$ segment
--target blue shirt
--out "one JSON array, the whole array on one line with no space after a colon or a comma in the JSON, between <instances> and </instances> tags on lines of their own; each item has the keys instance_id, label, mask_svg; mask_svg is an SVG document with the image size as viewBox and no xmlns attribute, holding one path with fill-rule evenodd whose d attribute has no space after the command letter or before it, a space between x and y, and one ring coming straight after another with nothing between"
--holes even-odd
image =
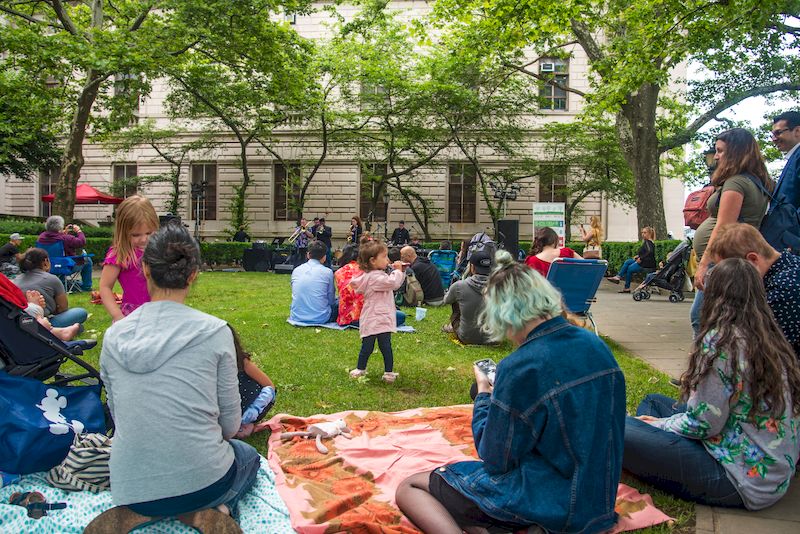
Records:
<instances>
[{"instance_id":1,"label":"blue shirt","mask_svg":"<svg viewBox=\"0 0 800 534\"><path fill-rule=\"evenodd\" d=\"M294 269L291 276L292 298L290 317L291 320L312 324L323 324L330 321L332 311L332 307L335 303L335 287L333 271L321 264L318 260L312 259Z\"/></svg>"},{"instance_id":2,"label":"blue shirt","mask_svg":"<svg viewBox=\"0 0 800 534\"><path fill-rule=\"evenodd\" d=\"M614 508L623 455L625 415L625 383L623 375L609 349L601 339L587 330L570 325L561 317L555 317L536 327L521 346L498 364L493 394L481 393L475 399L472 428L476 448L482 461L461 462L440 468L437 472L454 488L476 503L489 517L524 525L537 524L551 532L600 532L612 528L617 518Z\"/></svg>"}]
</instances>

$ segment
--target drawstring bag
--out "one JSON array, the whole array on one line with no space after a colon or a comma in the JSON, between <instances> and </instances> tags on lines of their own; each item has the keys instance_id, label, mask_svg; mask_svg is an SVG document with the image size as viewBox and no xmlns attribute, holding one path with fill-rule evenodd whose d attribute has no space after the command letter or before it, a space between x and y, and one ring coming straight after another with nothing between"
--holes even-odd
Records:
<instances>
[{"instance_id":1,"label":"drawstring bag","mask_svg":"<svg viewBox=\"0 0 800 534\"><path fill-rule=\"evenodd\" d=\"M12 376L0 371L0 471L17 474L25 474L48 470L61 463L69 451L75 435L85 432L106 432L104 410L100 398L101 385L83 386L57 386L26 377Z\"/></svg>"},{"instance_id":2,"label":"drawstring bag","mask_svg":"<svg viewBox=\"0 0 800 534\"><path fill-rule=\"evenodd\" d=\"M46 479L49 484L58 488L71 491L89 491L95 493L108 490L110 486L110 477L109 462L112 443L112 439L104 434L92 433L90 434L76 435L67 455L61 464L55 467L47 473Z\"/></svg>"}]
</instances>

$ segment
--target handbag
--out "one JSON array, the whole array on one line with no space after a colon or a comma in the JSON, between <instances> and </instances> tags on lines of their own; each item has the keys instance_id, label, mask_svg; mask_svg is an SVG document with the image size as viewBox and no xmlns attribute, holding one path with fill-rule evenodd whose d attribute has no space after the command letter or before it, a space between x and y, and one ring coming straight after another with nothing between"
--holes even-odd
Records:
<instances>
[{"instance_id":1,"label":"handbag","mask_svg":"<svg viewBox=\"0 0 800 534\"><path fill-rule=\"evenodd\" d=\"M101 385L81 386L57 386L26 377L12 376L0 371L0 452L0 470L7 473L24 474L48 470L59 464L67 456L75 435L85 432L106 433L104 410L100 398Z\"/></svg>"},{"instance_id":2,"label":"handbag","mask_svg":"<svg viewBox=\"0 0 800 534\"><path fill-rule=\"evenodd\" d=\"M112 438L100 433L90 433L92 434L75 435L74 440L65 459L60 464L49 471L46 476L47 483L58 488L71 491L88 491L96 493L110 489L110 476L109 461L111 452Z\"/></svg>"},{"instance_id":3,"label":"handbag","mask_svg":"<svg viewBox=\"0 0 800 534\"><path fill-rule=\"evenodd\" d=\"M588 245L583 248L582 257L585 259L602 259L602 251L601 246L597 245Z\"/></svg>"}]
</instances>

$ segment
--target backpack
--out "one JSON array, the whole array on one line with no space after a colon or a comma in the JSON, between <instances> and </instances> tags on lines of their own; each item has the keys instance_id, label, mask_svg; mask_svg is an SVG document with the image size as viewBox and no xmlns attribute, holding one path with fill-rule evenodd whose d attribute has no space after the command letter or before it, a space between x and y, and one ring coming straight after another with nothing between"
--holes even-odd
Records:
<instances>
[{"instance_id":1,"label":"backpack","mask_svg":"<svg viewBox=\"0 0 800 534\"><path fill-rule=\"evenodd\" d=\"M406 276L404 284L404 288L402 294L402 305L415 307L421 305L424 298L422 287L412 270L406 270Z\"/></svg>"},{"instance_id":2,"label":"backpack","mask_svg":"<svg viewBox=\"0 0 800 534\"><path fill-rule=\"evenodd\" d=\"M708 185L701 189L690 193L686 199L683 211L685 225L693 229L697 229L703 221L704 221L710 216L706 206L708 200L715 190L714 186Z\"/></svg>"},{"instance_id":3,"label":"backpack","mask_svg":"<svg viewBox=\"0 0 800 534\"><path fill-rule=\"evenodd\" d=\"M497 244L484 232L481 233L475 234L468 245L466 259L468 260L474 252L483 251L490 255L493 259L497 250Z\"/></svg>"}]
</instances>

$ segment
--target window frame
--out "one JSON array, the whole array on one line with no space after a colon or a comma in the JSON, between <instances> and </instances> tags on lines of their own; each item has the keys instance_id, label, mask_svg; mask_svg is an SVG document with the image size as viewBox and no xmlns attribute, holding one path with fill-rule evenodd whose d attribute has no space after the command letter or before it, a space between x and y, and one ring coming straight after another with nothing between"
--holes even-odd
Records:
<instances>
[{"instance_id":1,"label":"window frame","mask_svg":"<svg viewBox=\"0 0 800 534\"><path fill-rule=\"evenodd\" d=\"M52 215L52 202L48 203L41 200L42 196L51 194L55 194L55 190L60 172L60 166L54 166L48 169L40 169L39 174L39 182L38 186L39 194L38 199L40 216L44 217L48 217Z\"/></svg>"},{"instance_id":2,"label":"window frame","mask_svg":"<svg viewBox=\"0 0 800 534\"><path fill-rule=\"evenodd\" d=\"M368 174L364 172L365 167L370 168L373 175L380 176L385 176L389 174L388 164L375 162L371 163L361 163L359 166L359 202L358 211L360 218L364 221L368 221L371 205L371 200L376 194L380 194L376 203L376 209L370 221L377 223L385 223L388 219L388 208L389 204L388 195L388 185L385 180L377 182L376 181L364 182L364 177ZM371 185L371 191L367 192L364 190ZM383 174L377 172L382 166ZM379 188L377 192L374 190L377 185Z\"/></svg>"},{"instance_id":3,"label":"window frame","mask_svg":"<svg viewBox=\"0 0 800 534\"><path fill-rule=\"evenodd\" d=\"M476 223L478 219L478 187L477 168L473 164L466 162L448 163L447 194L447 222L452 223ZM471 173L472 183L470 184L465 183L465 170L469 168L473 169ZM465 202L465 199L469 194L468 188L471 188L472 202ZM454 203L458 205L458 212L454 211ZM453 177L458 176L459 182L454 182ZM458 191L458 195L454 195L454 191ZM471 211L467 208L471 205Z\"/></svg>"},{"instance_id":4,"label":"window frame","mask_svg":"<svg viewBox=\"0 0 800 534\"><path fill-rule=\"evenodd\" d=\"M569 93L563 89L543 81L543 84L539 91L539 109L549 111L569 111ZM566 88L569 86L569 69L570 63L569 59L555 58L543 58L539 60L539 75L553 79ZM547 64L553 64L553 70L543 71L543 66ZM563 107L557 104L563 102Z\"/></svg>"},{"instance_id":5,"label":"window frame","mask_svg":"<svg viewBox=\"0 0 800 534\"><path fill-rule=\"evenodd\" d=\"M121 181L129 178L138 176L138 164L135 162L116 162L112 164L111 174L112 182L115 192L118 192L117 183ZM137 184L131 184L129 185L122 185L122 192L117 195L125 198L139 193ZM125 176L118 176L117 169L123 169L122 174ZM133 174L129 174L130 168L133 168Z\"/></svg>"},{"instance_id":6,"label":"window frame","mask_svg":"<svg viewBox=\"0 0 800 534\"><path fill-rule=\"evenodd\" d=\"M291 204L297 204L302 190L302 165L299 163L289 162L285 165L276 161L273 165L273 194L272 209L273 220L278 221L294 221L297 219L295 210ZM297 183L289 184L289 178L292 174L292 170L296 170L299 179ZM282 217L278 212L282 210L284 213ZM279 206L279 199L280 199L283 207ZM287 166L289 170L287 173Z\"/></svg>"},{"instance_id":7,"label":"window frame","mask_svg":"<svg viewBox=\"0 0 800 534\"><path fill-rule=\"evenodd\" d=\"M192 162L190 165L190 186L189 209L189 220L196 220L198 215L197 202L191 195L191 187L199 182L206 181L205 194L202 204L203 218L200 220L209 221L216 221L218 217L218 177L219 167L216 162ZM202 179L198 181L196 169L202 168ZM213 168L212 180L208 180L209 176L208 169Z\"/></svg>"},{"instance_id":8,"label":"window frame","mask_svg":"<svg viewBox=\"0 0 800 534\"><path fill-rule=\"evenodd\" d=\"M560 202L567 203L569 198L568 191L563 188L561 193L556 194L559 187L566 188L569 182L569 166L563 163L551 162L541 162L539 165L538 182L538 202ZM544 168L548 169L547 174L547 183L545 177ZM556 178L560 178L563 175L563 181L556 182ZM557 169L563 170L563 174L557 174Z\"/></svg>"}]
</instances>

